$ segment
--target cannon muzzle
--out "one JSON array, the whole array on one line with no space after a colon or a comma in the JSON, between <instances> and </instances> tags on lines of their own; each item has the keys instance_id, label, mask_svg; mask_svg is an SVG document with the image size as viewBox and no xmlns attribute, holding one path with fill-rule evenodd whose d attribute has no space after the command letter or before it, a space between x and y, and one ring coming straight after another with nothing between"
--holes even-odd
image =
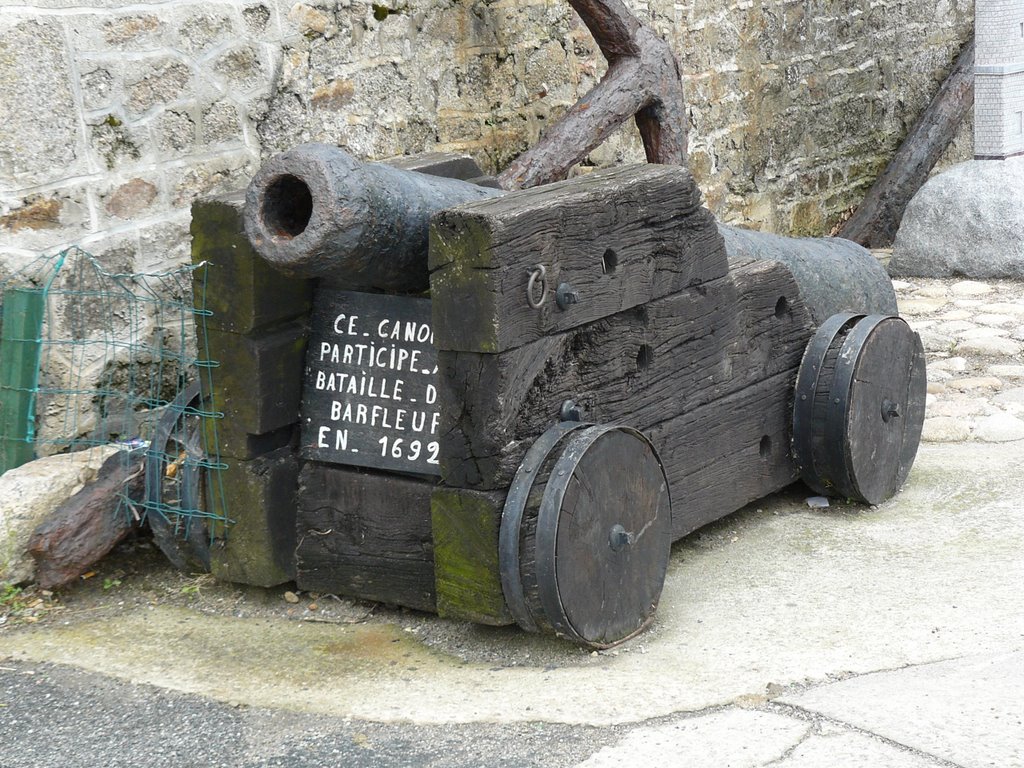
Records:
<instances>
[{"instance_id":1,"label":"cannon muzzle","mask_svg":"<svg viewBox=\"0 0 1024 768\"><path fill-rule=\"evenodd\" d=\"M244 220L246 232L256 251L271 264L287 274L306 277L328 277L351 288L370 288L394 291L420 291L428 289L427 245L430 218L435 212L470 201L501 195L502 190L478 186L467 182L402 170L384 164L359 162L340 148L309 142L272 157L253 178L247 190Z\"/></svg>"}]
</instances>

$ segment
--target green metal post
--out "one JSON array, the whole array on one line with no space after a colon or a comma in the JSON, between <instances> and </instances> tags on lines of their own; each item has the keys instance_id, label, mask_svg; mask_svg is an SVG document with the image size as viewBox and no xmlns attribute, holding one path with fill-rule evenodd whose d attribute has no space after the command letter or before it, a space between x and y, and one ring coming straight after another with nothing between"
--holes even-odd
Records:
<instances>
[{"instance_id":1,"label":"green metal post","mask_svg":"<svg viewBox=\"0 0 1024 768\"><path fill-rule=\"evenodd\" d=\"M32 460L34 456L34 403L41 349L42 322L45 309L45 293L39 289L12 288L4 291L0 332L0 474Z\"/></svg>"}]
</instances>

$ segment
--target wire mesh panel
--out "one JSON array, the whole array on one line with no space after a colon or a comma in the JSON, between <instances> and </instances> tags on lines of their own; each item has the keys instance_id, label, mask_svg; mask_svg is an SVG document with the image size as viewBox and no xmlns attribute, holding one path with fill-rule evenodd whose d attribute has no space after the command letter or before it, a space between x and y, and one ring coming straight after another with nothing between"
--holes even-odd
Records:
<instances>
[{"instance_id":1,"label":"wire mesh panel","mask_svg":"<svg viewBox=\"0 0 1024 768\"><path fill-rule=\"evenodd\" d=\"M142 498L121 497L125 512L150 521L150 526L191 550L212 533L211 518L226 520L208 511L207 492L221 493L216 423L221 415L205 407L198 381L216 365L196 350L196 322L203 323L207 311L194 300L206 294L192 289L194 266L160 273L130 273L111 270L82 249L72 248L53 255L38 258L0 285L3 305L0 332L0 473L38 456L116 445L127 463L143 452L146 458L146 489Z\"/></svg>"}]
</instances>

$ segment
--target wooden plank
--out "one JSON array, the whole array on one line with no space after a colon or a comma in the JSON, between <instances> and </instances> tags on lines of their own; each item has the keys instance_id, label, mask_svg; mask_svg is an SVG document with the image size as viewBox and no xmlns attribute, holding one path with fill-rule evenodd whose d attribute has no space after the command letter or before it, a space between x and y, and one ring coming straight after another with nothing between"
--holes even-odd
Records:
<instances>
[{"instance_id":1,"label":"wooden plank","mask_svg":"<svg viewBox=\"0 0 1024 768\"><path fill-rule=\"evenodd\" d=\"M685 168L647 165L601 171L576 179L453 208L436 214L431 225L429 258L436 342L440 350L498 353L606 317L696 284L722 277L728 272L724 247L711 213L701 207L700 192ZM538 264L546 266L546 300L538 310L530 307L526 298L531 269ZM562 311L555 303L554 291L564 281L579 293L579 302Z\"/></svg>"},{"instance_id":2,"label":"wooden plank","mask_svg":"<svg viewBox=\"0 0 1024 768\"><path fill-rule=\"evenodd\" d=\"M288 276L274 269L254 252L243 229L244 191L217 197L197 200L192 207L192 264L208 263L206 269L197 271L193 284L196 307L206 309L211 313L204 321L208 328L245 334L307 315L311 307L313 281ZM200 338L201 355L204 341Z\"/></svg>"},{"instance_id":3,"label":"wooden plank","mask_svg":"<svg viewBox=\"0 0 1024 768\"><path fill-rule=\"evenodd\" d=\"M435 176L470 181L484 176L484 172L473 158L466 154L437 152L426 152L412 155L398 156L384 160L386 164L399 169L408 170Z\"/></svg>"},{"instance_id":4,"label":"wooden plank","mask_svg":"<svg viewBox=\"0 0 1024 768\"><path fill-rule=\"evenodd\" d=\"M528 446L557 419L561 403L570 398L585 408L585 421L626 424L643 430L798 365L813 330L789 269L772 261L737 264L732 274L567 332L552 335L500 355L441 352L439 373L442 422L442 475L449 486L495 490L507 487Z\"/></svg>"},{"instance_id":5,"label":"wooden plank","mask_svg":"<svg viewBox=\"0 0 1024 768\"><path fill-rule=\"evenodd\" d=\"M790 456L791 406L797 370L792 368L753 384L738 392L654 426L646 432L658 449L669 479L673 513L673 540L677 539L795 481L800 475Z\"/></svg>"},{"instance_id":6,"label":"wooden plank","mask_svg":"<svg viewBox=\"0 0 1024 768\"><path fill-rule=\"evenodd\" d=\"M211 571L218 579L266 587L273 586L295 579L295 520L296 494L298 479L298 462L291 448L283 448L249 461L226 460L227 466L207 483L207 498L212 514L228 518L231 522L226 528L219 527L215 533L218 540L211 549Z\"/></svg>"},{"instance_id":7,"label":"wooden plank","mask_svg":"<svg viewBox=\"0 0 1024 768\"><path fill-rule=\"evenodd\" d=\"M0 332L0 474L32 460L34 453L32 438L34 389L40 357L42 325L46 302L44 293L40 290L14 288L4 291Z\"/></svg>"},{"instance_id":8,"label":"wooden plank","mask_svg":"<svg viewBox=\"0 0 1024 768\"><path fill-rule=\"evenodd\" d=\"M297 519L296 582L301 589L341 594L429 611L435 611L434 563L430 513L431 495L436 483L392 474L374 473L315 462L307 462L301 471Z\"/></svg>"},{"instance_id":9,"label":"wooden plank","mask_svg":"<svg viewBox=\"0 0 1024 768\"><path fill-rule=\"evenodd\" d=\"M211 372L213 409L224 414L224 418L216 420L217 445L222 456L243 459L252 458L268 442L271 446L290 440L291 431L286 429L298 421L308 328L301 322L294 322L261 335L249 336L208 328L206 335L210 356L219 363ZM207 433L207 445L213 446L212 434ZM214 426L214 420L206 420L208 430ZM203 386L209 382L204 375Z\"/></svg>"},{"instance_id":10,"label":"wooden plank","mask_svg":"<svg viewBox=\"0 0 1024 768\"><path fill-rule=\"evenodd\" d=\"M500 626L514 623L504 600L498 564L498 542L502 509L505 497L505 492L483 492L439 486L434 490L431 503L437 597L437 611L440 616L471 620L478 623Z\"/></svg>"}]
</instances>

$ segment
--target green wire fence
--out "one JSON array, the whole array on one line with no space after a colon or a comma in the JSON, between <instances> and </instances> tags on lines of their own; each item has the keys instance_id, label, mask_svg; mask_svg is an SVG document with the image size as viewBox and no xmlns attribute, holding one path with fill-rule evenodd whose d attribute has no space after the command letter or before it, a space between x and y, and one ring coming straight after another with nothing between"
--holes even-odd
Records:
<instances>
[{"instance_id":1,"label":"green wire fence","mask_svg":"<svg viewBox=\"0 0 1024 768\"><path fill-rule=\"evenodd\" d=\"M85 250L71 248L56 254L37 258L0 284L0 474L37 457L106 446L119 450L127 463L145 453L147 469L145 498L122 498L125 511L182 539L195 539L197 530L211 533L223 516L209 513L208 493L218 494L220 510L226 510L219 475L220 463L216 424L223 415L207 408L201 391L212 391L209 378L216 364L196 348L196 325L205 323L205 289L199 267L187 266L161 273L132 273L112 271Z\"/></svg>"}]
</instances>

